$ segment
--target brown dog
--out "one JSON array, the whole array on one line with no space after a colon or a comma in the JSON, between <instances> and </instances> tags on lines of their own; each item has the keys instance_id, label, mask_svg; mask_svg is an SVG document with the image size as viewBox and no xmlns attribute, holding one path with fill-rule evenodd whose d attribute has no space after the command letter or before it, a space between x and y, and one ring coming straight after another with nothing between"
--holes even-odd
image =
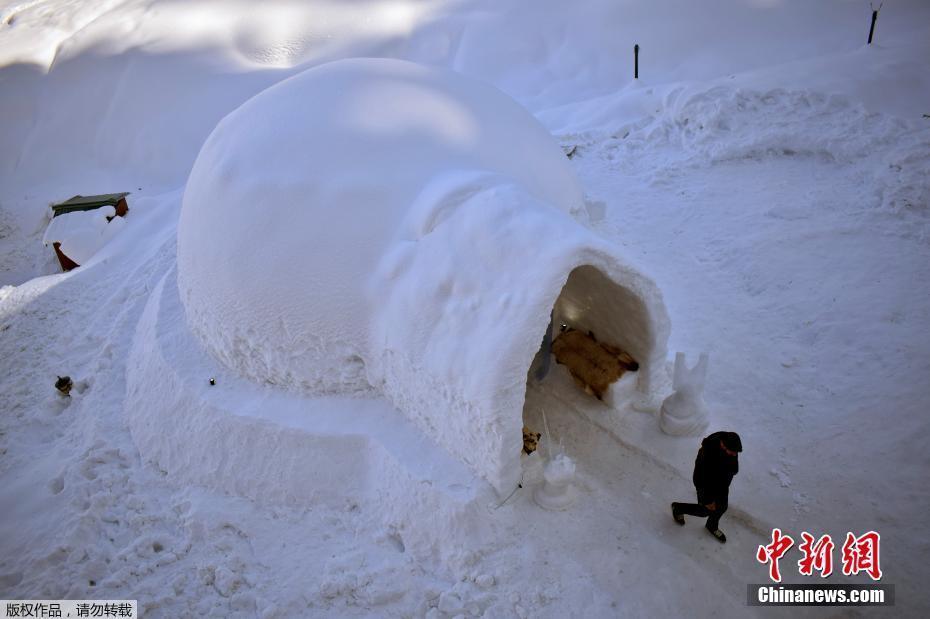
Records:
<instances>
[{"instance_id":1,"label":"brown dog","mask_svg":"<svg viewBox=\"0 0 930 619\"><path fill-rule=\"evenodd\" d=\"M538 442L541 436L540 433L531 431L525 425L523 428L523 450L526 454L530 454L537 450L538 446Z\"/></svg>"},{"instance_id":2,"label":"brown dog","mask_svg":"<svg viewBox=\"0 0 930 619\"><path fill-rule=\"evenodd\" d=\"M610 385L617 380L627 371L636 371L639 367L638 363L626 352L614 346L598 342L591 331L587 334L567 327L553 342L552 350L557 362L566 366L576 383L589 394L601 399Z\"/></svg>"}]
</instances>

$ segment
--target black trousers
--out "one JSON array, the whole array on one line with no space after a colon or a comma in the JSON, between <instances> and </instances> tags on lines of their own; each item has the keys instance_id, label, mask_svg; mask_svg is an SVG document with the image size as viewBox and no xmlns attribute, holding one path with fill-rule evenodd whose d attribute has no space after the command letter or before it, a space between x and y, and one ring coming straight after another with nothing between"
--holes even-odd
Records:
<instances>
[{"instance_id":1,"label":"black trousers","mask_svg":"<svg viewBox=\"0 0 930 619\"><path fill-rule=\"evenodd\" d=\"M708 518L705 526L711 531L716 531L719 527L719 520L728 508L728 502L726 497L716 500L710 497L701 489L697 489L697 493L698 503L694 504L682 503L675 503L675 510L682 514ZM715 510L709 510L704 506L711 503L715 503Z\"/></svg>"}]
</instances>

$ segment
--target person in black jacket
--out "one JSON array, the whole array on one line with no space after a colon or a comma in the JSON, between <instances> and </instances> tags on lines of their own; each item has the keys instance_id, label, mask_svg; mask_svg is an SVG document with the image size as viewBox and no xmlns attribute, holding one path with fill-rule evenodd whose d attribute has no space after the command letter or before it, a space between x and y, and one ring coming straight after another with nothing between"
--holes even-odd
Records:
<instances>
[{"instance_id":1,"label":"person in black jacket","mask_svg":"<svg viewBox=\"0 0 930 619\"><path fill-rule=\"evenodd\" d=\"M726 542L726 536L718 529L719 520L728 507L728 490L733 477L738 473L738 453L742 451L740 436L734 432L721 431L712 434L704 438L696 458L693 479L697 494L698 504L672 502L671 506L673 517L680 526L685 524L684 514L700 517L707 517L706 528L721 543Z\"/></svg>"}]
</instances>

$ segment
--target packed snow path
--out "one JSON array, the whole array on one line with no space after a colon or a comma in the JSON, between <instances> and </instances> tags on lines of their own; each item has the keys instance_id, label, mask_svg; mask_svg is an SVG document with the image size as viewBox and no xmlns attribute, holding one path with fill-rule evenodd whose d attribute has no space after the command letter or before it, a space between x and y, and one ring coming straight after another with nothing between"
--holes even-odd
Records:
<instances>
[{"instance_id":1,"label":"packed snow path","mask_svg":"<svg viewBox=\"0 0 930 619\"><path fill-rule=\"evenodd\" d=\"M514 521L530 523L519 536L543 541L534 550L531 565L578 561L579 567L564 571L594 578L598 590L617 593L600 600L605 615L636 616L647 614L675 614L693 602L694 596L716 600L716 611L734 615L746 612L744 575L759 570L749 550L764 537L728 512L720 524L728 536L728 544L721 545L703 530L704 519L688 518L687 526L681 528L671 518L670 503L675 500L694 502L690 477L627 445L610 433L589 422L581 411L564 399L554 397L550 389L529 388L528 410L545 408L555 453L562 449L577 462L579 496L574 506L563 512L542 512L532 499L533 488L542 475L538 472L527 482L514 506ZM597 401L586 404L587 413L594 416L607 413ZM568 597L577 584L553 583ZM526 415L535 428L543 428L539 415ZM548 448L543 437L536 460L547 454ZM681 587L656 587L655 583L681 583ZM575 387L568 379L559 386ZM738 498L739 488L734 486L733 493Z\"/></svg>"}]
</instances>

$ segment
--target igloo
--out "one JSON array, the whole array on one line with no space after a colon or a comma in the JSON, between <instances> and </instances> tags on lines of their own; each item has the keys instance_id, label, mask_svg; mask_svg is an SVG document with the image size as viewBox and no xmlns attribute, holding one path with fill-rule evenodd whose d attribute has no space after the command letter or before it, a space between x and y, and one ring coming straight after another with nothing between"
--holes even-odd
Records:
<instances>
[{"instance_id":1,"label":"igloo","mask_svg":"<svg viewBox=\"0 0 930 619\"><path fill-rule=\"evenodd\" d=\"M178 231L178 291L190 329L214 358L249 380L307 394L380 394L454 457L501 491L509 491L519 478L523 409L528 372L550 320L587 330L633 354L641 367L622 387L642 397L653 396L664 370L669 324L660 293L652 281L625 263L617 249L577 222L584 212L582 191L567 158L549 134L531 115L497 89L452 72L386 59L352 59L311 68L260 93L221 121L202 148L185 189Z\"/></svg>"}]
</instances>

